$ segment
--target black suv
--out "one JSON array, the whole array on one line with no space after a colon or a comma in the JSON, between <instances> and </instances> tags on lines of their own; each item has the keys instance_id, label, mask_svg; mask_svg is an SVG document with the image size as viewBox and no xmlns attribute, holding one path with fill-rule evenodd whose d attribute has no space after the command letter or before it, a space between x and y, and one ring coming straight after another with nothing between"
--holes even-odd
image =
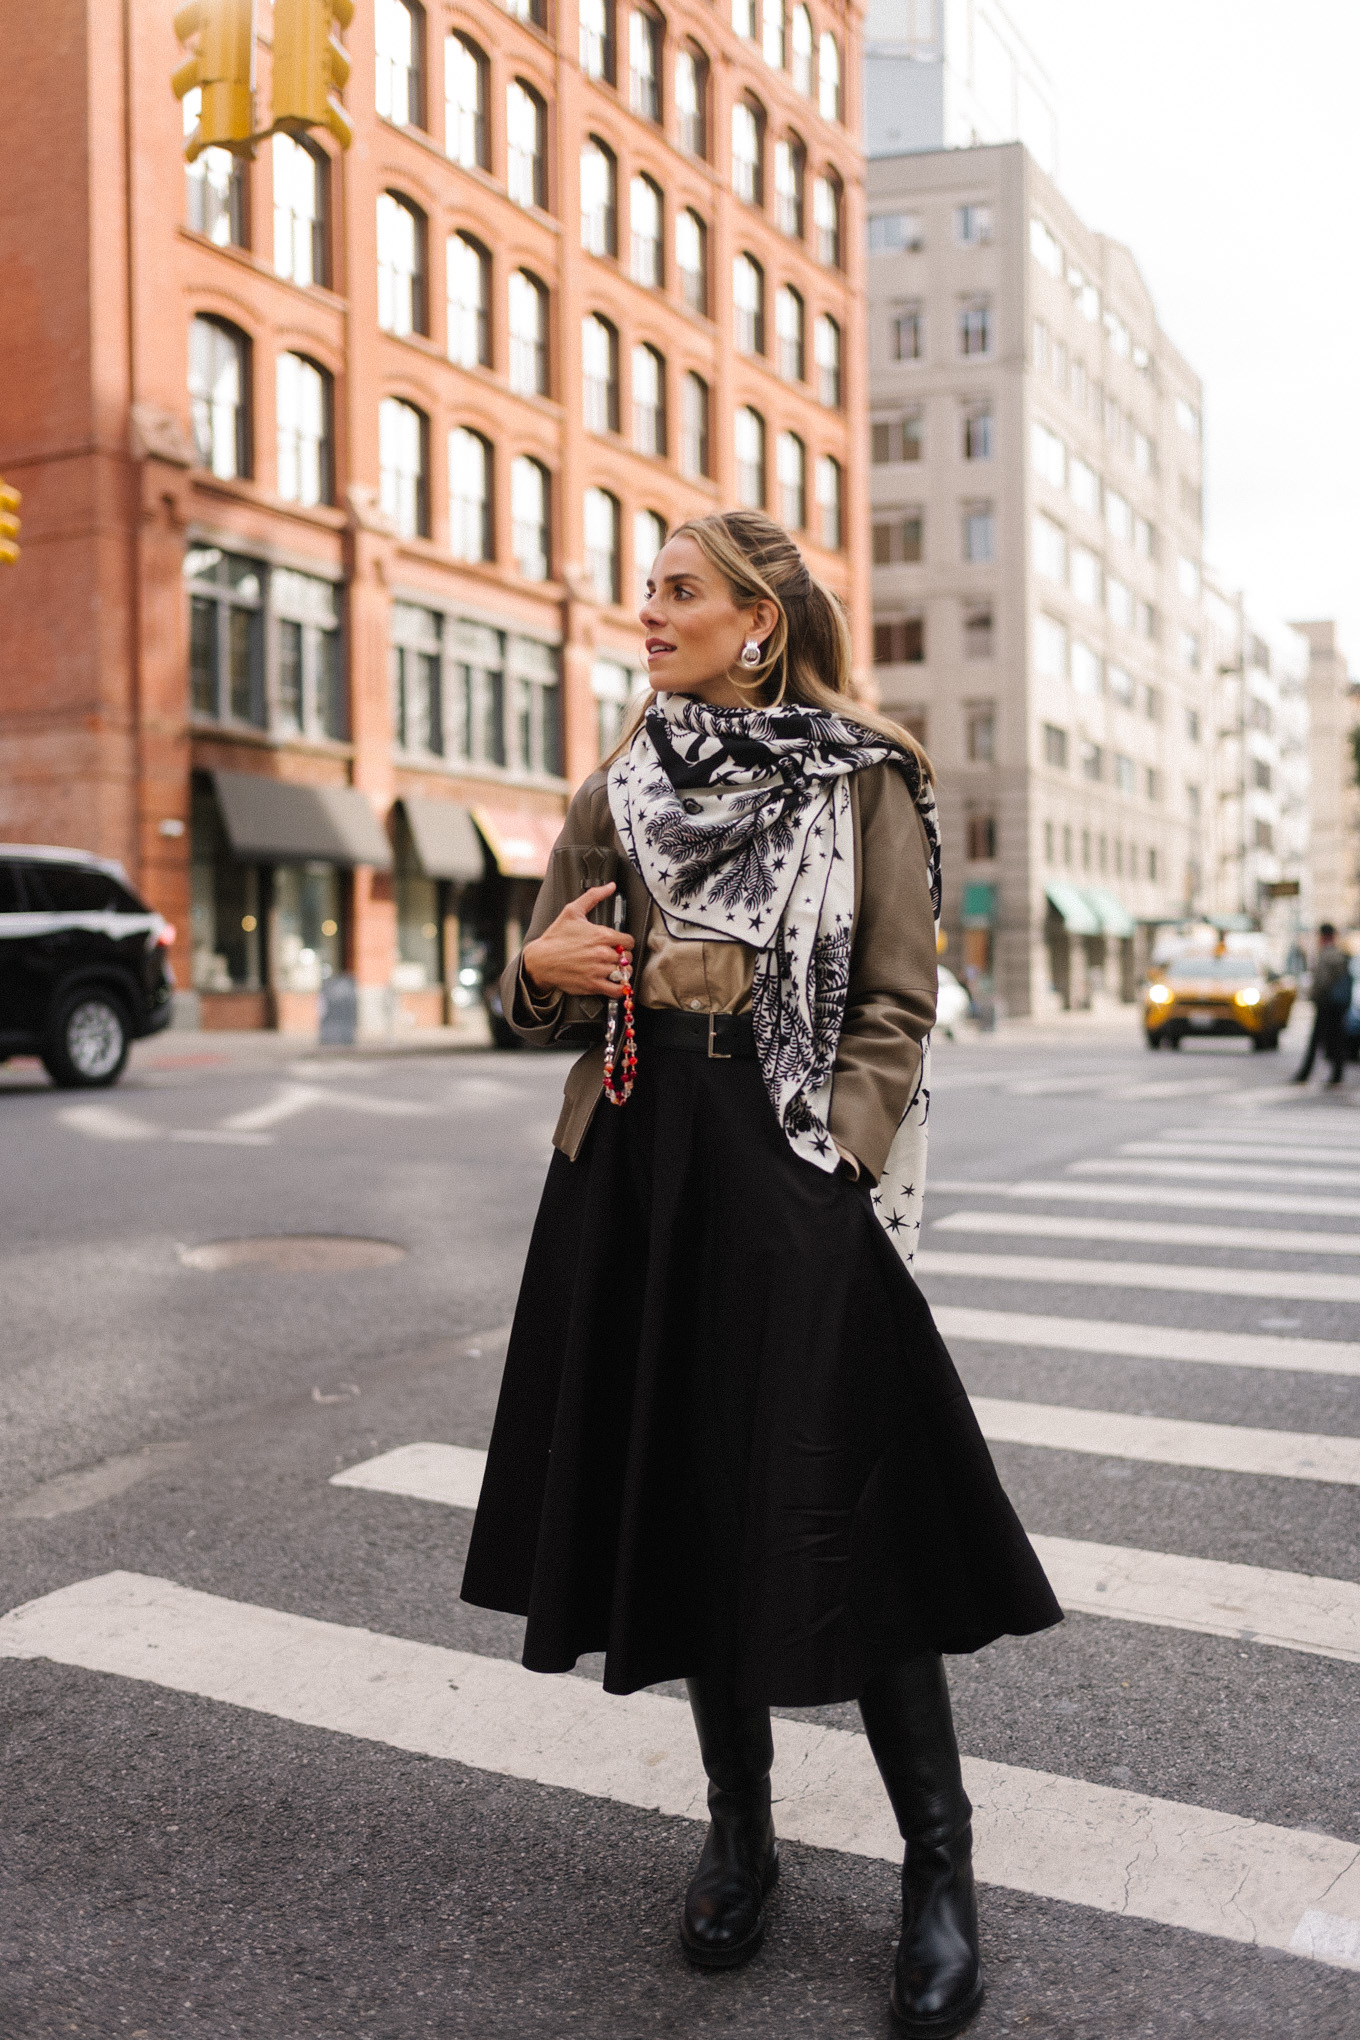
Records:
<instances>
[{"instance_id":1,"label":"black suv","mask_svg":"<svg viewBox=\"0 0 1360 2040\"><path fill-rule=\"evenodd\" d=\"M161 1030L170 1023L173 977L166 954L175 930L135 896L121 865L69 849L0 844L0 1061L15 1054L38 1054L55 1083L66 1088L112 1085L124 1069L132 1040Z\"/></svg>"}]
</instances>

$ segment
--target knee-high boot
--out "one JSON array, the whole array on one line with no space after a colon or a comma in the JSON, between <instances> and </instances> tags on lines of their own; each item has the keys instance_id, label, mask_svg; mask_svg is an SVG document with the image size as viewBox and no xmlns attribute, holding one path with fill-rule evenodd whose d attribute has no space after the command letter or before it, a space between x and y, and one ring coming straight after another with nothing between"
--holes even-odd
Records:
<instances>
[{"instance_id":1,"label":"knee-high boot","mask_svg":"<svg viewBox=\"0 0 1360 2040\"><path fill-rule=\"evenodd\" d=\"M899 2028L909 2035L941 2040L966 2026L983 1999L971 1854L971 1804L964 1790L943 1662L935 1651L925 1651L874 1676L859 1702L869 1742L906 1844L902 1878L903 1918L890 2004Z\"/></svg>"},{"instance_id":2,"label":"knee-high boot","mask_svg":"<svg viewBox=\"0 0 1360 2040\"><path fill-rule=\"evenodd\" d=\"M765 1898L778 1876L778 1852L771 1814L772 1734L768 1707L738 1705L724 1680L705 1678L686 1681L708 1783L710 1826L682 1912L681 1941L689 1960L703 1967L737 1967L759 1949L765 1930Z\"/></svg>"}]
</instances>

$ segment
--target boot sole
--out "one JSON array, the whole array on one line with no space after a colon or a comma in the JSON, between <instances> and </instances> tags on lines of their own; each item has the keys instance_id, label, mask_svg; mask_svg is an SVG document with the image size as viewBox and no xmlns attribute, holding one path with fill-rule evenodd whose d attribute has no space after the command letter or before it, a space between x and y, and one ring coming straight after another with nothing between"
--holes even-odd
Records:
<instances>
[{"instance_id":1,"label":"boot sole","mask_svg":"<svg viewBox=\"0 0 1360 2040\"><path fill-rule=\"evenodd\" d=\"M744 1941L722 1949L710 1949L691 1941L685 1933L683 1918L680 1929L680 1941L683 1954L693 1966L708 1969L734 1969L745 1965L758 1952L766 1933L767 1921L763 1908L755 1928ZM763 1896L767 1896L777 1883L779 1876L779 1857L776 1849L765 1878Z\"/></svg>"},{"instance_id":2,"label":"boot sole","mask_svg":"<svg viewBox=\"0 0 1360 2040\"><path fill-rule=\"evenodd\" d=\"M890 1998L890 2008L897 2030L915 2040L947 2040L968 2025L981 2007L985 1996L984 1980L980 1977L966 2000L942 2013L926 2017L914 2017L900 2008L895 1981Z\"/></svg>"}]
</instances>

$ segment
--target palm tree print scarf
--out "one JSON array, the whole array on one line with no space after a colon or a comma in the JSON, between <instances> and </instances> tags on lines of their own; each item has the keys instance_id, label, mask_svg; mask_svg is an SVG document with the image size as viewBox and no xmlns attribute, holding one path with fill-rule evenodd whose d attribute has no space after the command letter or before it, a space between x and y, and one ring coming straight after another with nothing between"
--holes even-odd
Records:
<instances>
[{"instance_id":1,"label":"palm tree print scarf","mask_svg":"<svg viewBox=\"0 0 1360 2040\"><path fill-rule=\"evenodd\" d=\"M840 715L796 703L768 709L715 708L684 695L662 695L651 705L629 749L609 770L607 795L620 840L676 939L738 940L758 951L751 997L757 1056L778 1121L795 1152L818 1169L833 1173L840 1160L827 1125L833 1071L844 1018L849 980L854 892L850 775L872 764L891 762L907 779L927 835L932 906L938 926L941 893L938 821L930 783L912 752ZM921 1074L874 1195L878 1214L905 1260L913 1259L923 1197L929 1088L929 1042L924 1043Z\"/></svg>"}]
</instances>

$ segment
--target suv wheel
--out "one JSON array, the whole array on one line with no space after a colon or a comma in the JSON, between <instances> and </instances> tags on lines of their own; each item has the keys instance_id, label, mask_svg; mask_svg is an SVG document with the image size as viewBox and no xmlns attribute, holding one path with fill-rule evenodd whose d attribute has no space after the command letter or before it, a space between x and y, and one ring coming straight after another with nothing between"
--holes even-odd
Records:
<instances>
[{"instance_id":1,"label":"suv wheel","mask_svg":"<svg viewBox=\"0 0 1360 2040\"><path fill-rule=\"evenodd\" d=\"M91 1088L112 1085L123 1071L131 1046L131 1030L125 1010L115 996L99 989L77 989L60 1000L41 1057L54 1083L63 1088Z\"/></svg>"}]
</instances>

